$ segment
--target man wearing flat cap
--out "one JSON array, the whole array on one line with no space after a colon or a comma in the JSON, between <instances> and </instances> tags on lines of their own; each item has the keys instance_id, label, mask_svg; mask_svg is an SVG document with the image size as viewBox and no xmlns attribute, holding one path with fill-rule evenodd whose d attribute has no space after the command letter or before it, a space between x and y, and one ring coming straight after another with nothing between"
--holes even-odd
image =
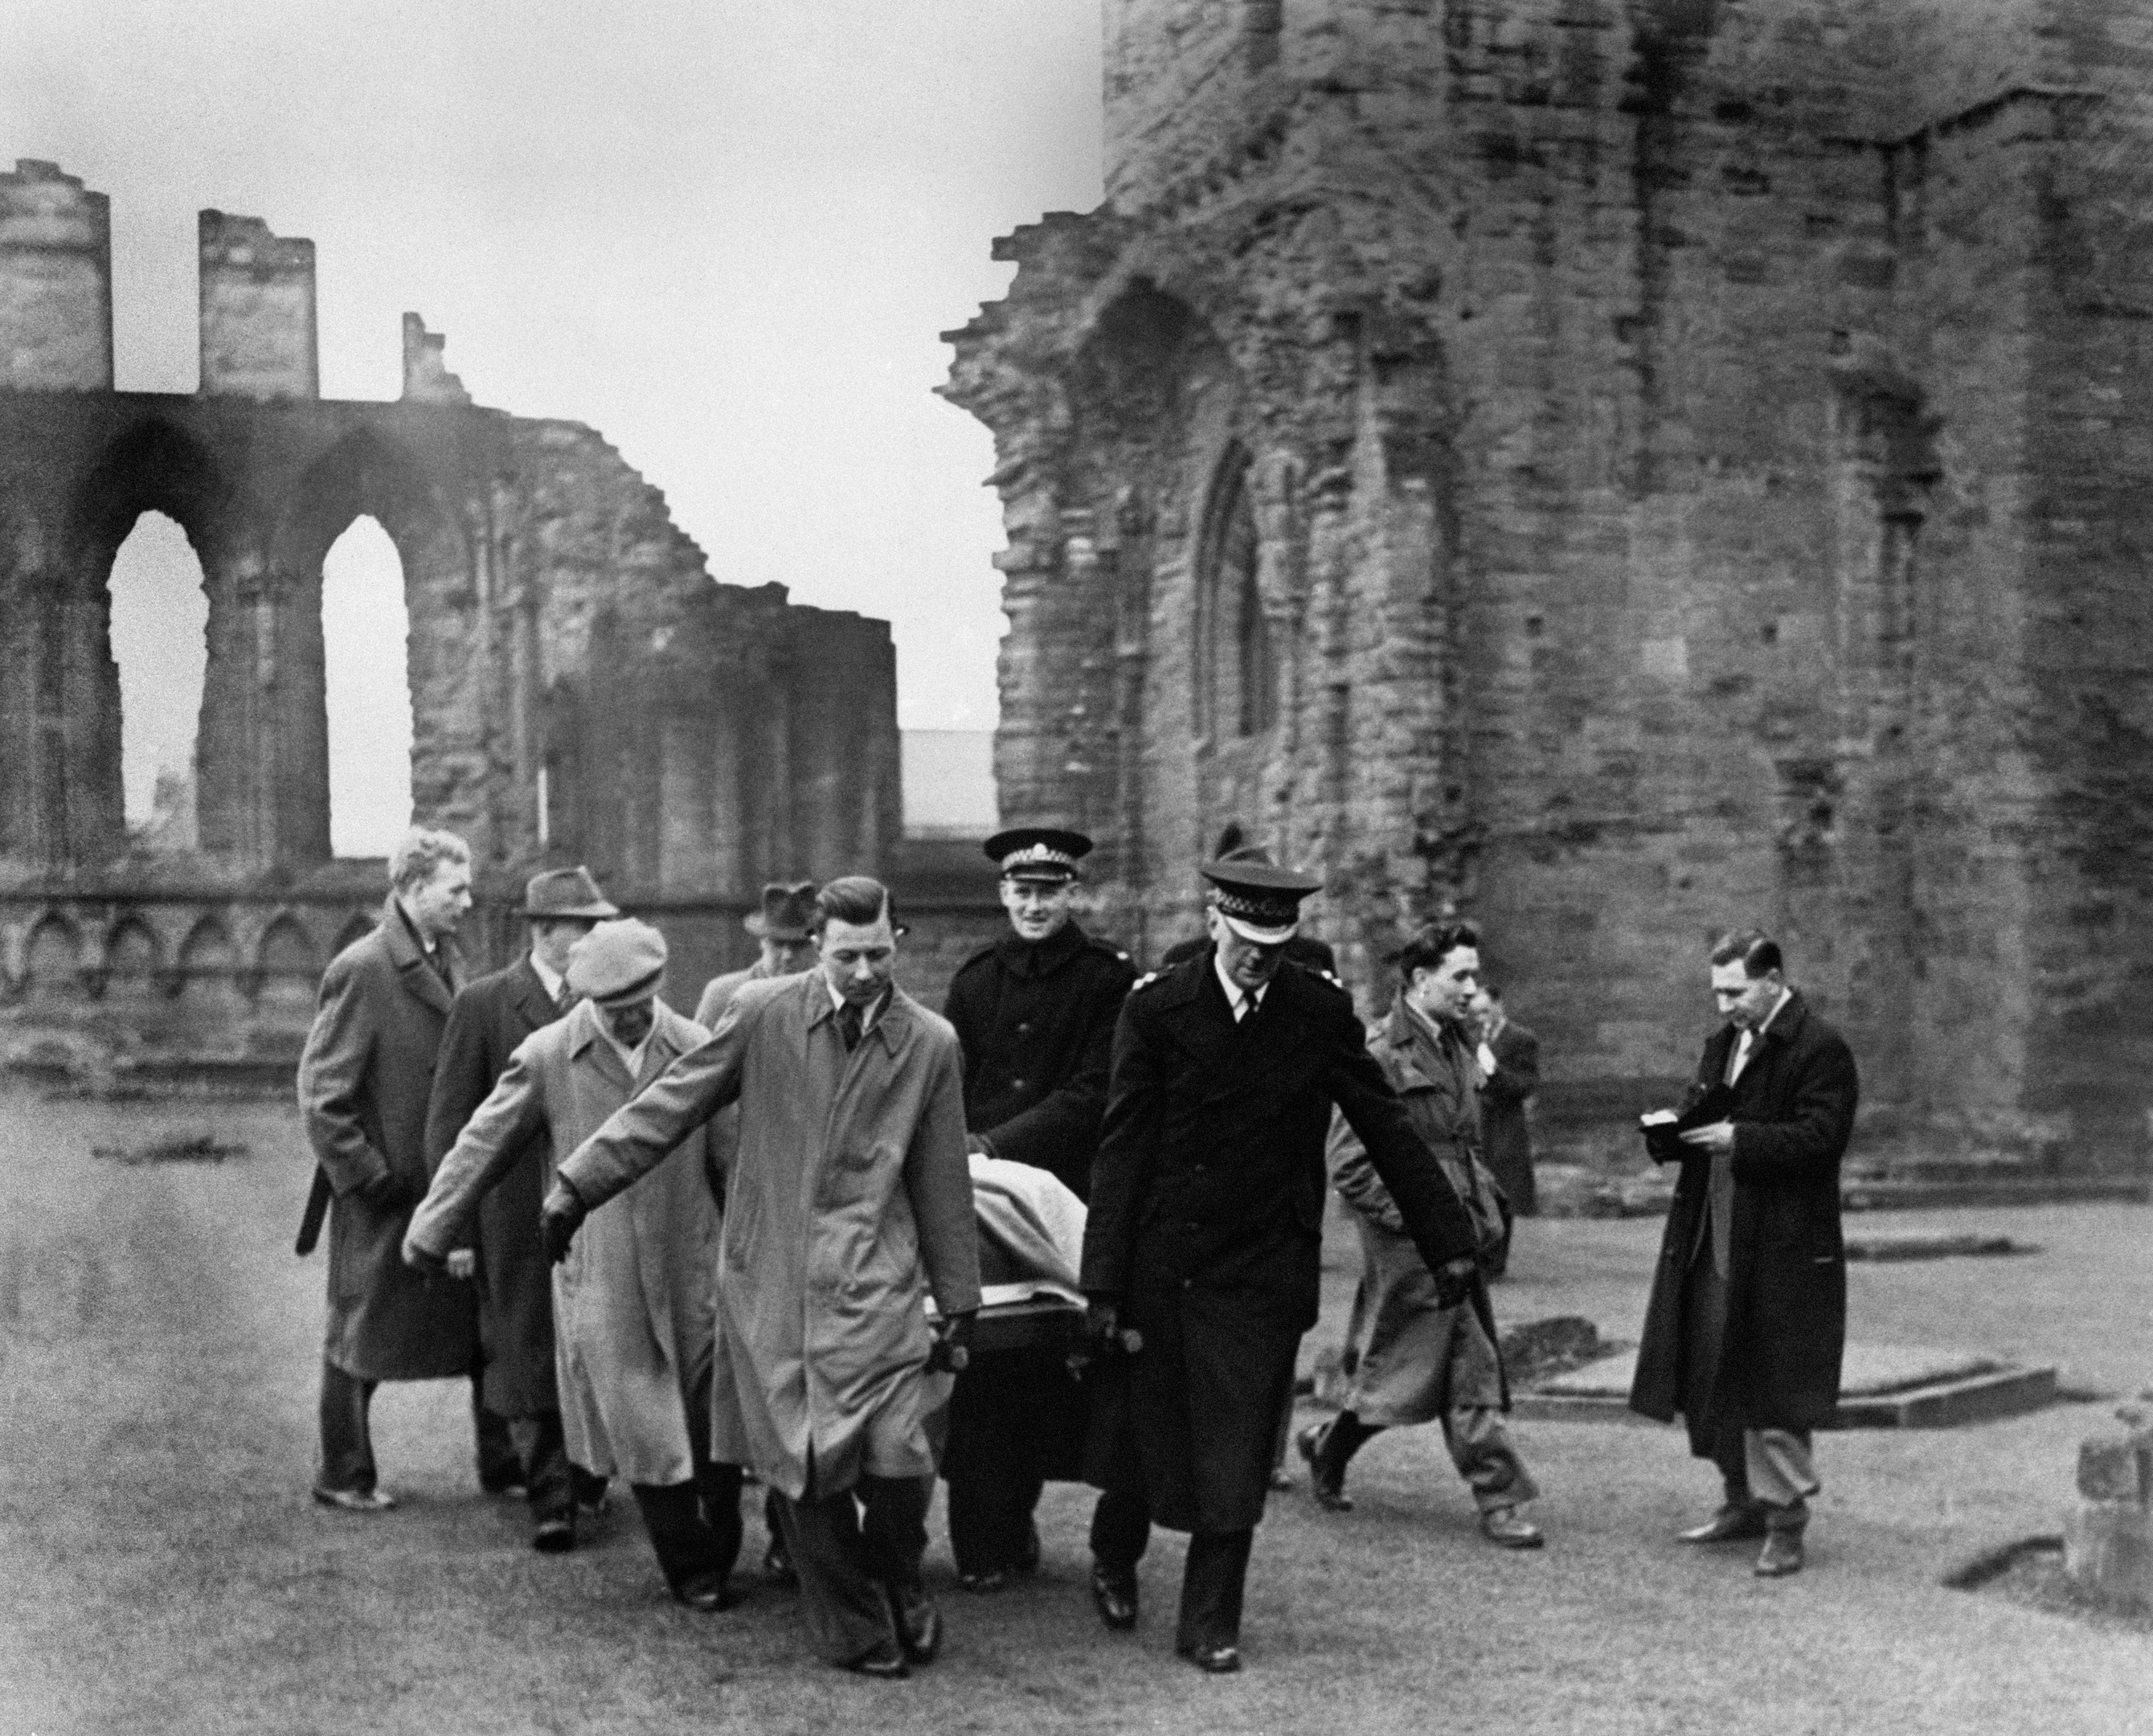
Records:
<instances>
[{"instance_id":1,"label":"man wearing flat cap","mask_svg":"<svg viewBox=\"0 0 2153 1736\"><path fill-rule=\"evenodd\" d=\"M1138 1614L1137 1566L1153 1522L1191 1533L1180 1602L1177 1651L1207 1672L1239 1670L1242 1595L1254 1534L1269 1489L1275 1425L1290 1391L1299 1340L1316 1319L1326 1135L1334 1104L1358 1135L1446 1303L1469 1293L1477 1236L1472 1219L1372 1055L1346 990L1283 956L1316 878L1260 863L1213 861L1202 870L1211 883L1210 944L1199 956L1139 981L1126 1000L1116 1032L1107 1108L1093 1177L1081 1276L1101 1385L1088 1474L1104 1493L1092 1520L1093 1599L1108 1628L1132 1627Z\"/></svg>"},{"instance_id":2,"label":"man wearing flat cap","mask_svg":"<svg viewBox=\"0 0 2153 1736\"><path fill-rule=\"evenodd\" d=\"M542 1131L515 1153L477 1205L474 1236L486 1409L512 1421L534 1525L533 1546L547 1553L566 1551L575 1544L576 1501L555 1379L552 1285L537 1228L547 1157ZM475 980L456 995L444 1034L426 1119L426 1158L436 1168L474 1112L493 1088L523 1038L563 1016L572 1001L564 978L570 947L601 920L619 915L584 867L550 869L528 879L522 914L528 926L530 949L509 967ZM603 1486L582 1489L587 1503L596 1501Z\"/></svg>"},{"instance_id":3,"label":"man wearing flat cap","mask_svg":"<svg viewBox=\"0 0 2153 1736\"><path fill-rule=\"evenodd\" d=\"M666 1581L676 1599L701 1611L723 1608L741 1538L739 1469L711 1462L712 1407L729 1404L730 1392L712 1392L715 1303L711 1281L720 1216L702 1133L692 1129L632 1190L592 1213L568 1259L552 1269L557 1377L569 1459L590 1472L629 1481ZM534 1148L547 1154L545 1184L553 1182L552 1154L572 1149L678 1057L701 1045L705 1033L659 1000L667 954L662 934L639 920L601 921L569 949L565 980L579 1000L568 1015L528 1036L446 1155L403 1244L405 1260L423 1270L436 1266L457 1244L485 1191Z\"/></svg>"},{"instance_id":4,"label":"man wearing flat cap","mask_svg":"<svg viewBox=\"0 0 2153 1736\"><path fill-rule=\"evenodd\" d=\"M804 881L767 883L762 888L760 908L743 919L742 927L758 941L759 956L754 965L715 977L705 984L694 1018L706 1031L717 1028L737 990L746 983L794 975L812 967L816 960L813 927L817 883ZM766 1495L764 1511L767 1539L762 1567L766 1576L781 1585L792 1585L797 1578L784 1543L775 1492ZM729 1173L739 1143L739 1111L736 1104L720 1111L707 1125L707 1135L721 1176Z\"/></svg>"},{"instance_id":5,"label":"man wearing flat cap","mask_svg":"<svg viewBox=\"0 0 2153 1736\"><path fill-rule=\"evenodd\" d=\"M586 1215L633 1184L727 1102L741 1103L741 1143L730 1177L717 1273L720 1327L714 1451L752 1468L783 1498L781 1511L812 1640L827 1660L874 1677L898 1678L939 1654L943 1622L920 1572L936 1460L929 1420L944 1402L980 1301L979 1238L966 1159L960 1050L948 1022L905 995L894 980L898 934L887 888L857 875L831 881L817 894L818 970L741 987L717 1030L644 1089L563 1161L543 1211L550 1253L571 1250Z\"/></svg>"},{"instance_id":6,"label":"man wearing flat cap","mask_svg":"<svg viewBox=\"0 0 2153 1736\"><path fill-rule=\"evenodd\" d=\"M1105 1104L1115 1022L1136 974L1124 951L1087 933L1072 914L1082 860L1094 843L1080 832L1023 826L988 838L984 853L1000 868L1000 895L1010 925L999 939L971 955L954 976L944 1009L963 1047L966 1117L974 1153L1044 1169L1082 1199L1087 1196ZM1036 1567L1041 1547L1034 1515L1047 1473L1078 1449L1048 1437L1076 1408L1063 1355L1048 1347L980 1355L956 1382L944 1464L951 1543L961 1586L980 1592L999 1589L1009 1575Z\"/></svg>"}]
</instances>

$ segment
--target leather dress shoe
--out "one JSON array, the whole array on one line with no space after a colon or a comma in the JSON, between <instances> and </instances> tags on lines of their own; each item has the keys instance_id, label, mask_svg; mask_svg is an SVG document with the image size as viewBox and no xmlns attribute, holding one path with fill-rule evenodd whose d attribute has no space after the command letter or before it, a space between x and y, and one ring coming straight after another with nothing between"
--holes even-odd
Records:
<instances>
[{"instance_id":1,"label":"leather dress shoe","mask_svg":"<svg viewBox=\"0 0 2153 1736\"><path fill-rule=\"evenodd\" d=\"M1765 1515L1760 1504L1724 1504L1708 1522L1678 1533L1678 1540L1689 1545L1709 1545L1724 1541L1756 1539L1764 1536L1766 1530Z\"/></svg>"},{"instance_id":2,"label":"leather dress shoe","mask_svg":"<svg viewBox=\"0 0 2153 1736\"><path fill-rule=\"evenodd\" d=\"M972 1594L990 1594L1002 1590L1007 1582L1007 1575L1004 1570L993 1570L959 1571L956 1582L961 1590Z\"/></svg>"},{"instance_id":3,"label":"leather dress shoe","mask_svg":"<svg viewBox=\"0 0 2153 1736\"><path fill-rule=\"evenodd\" d=\"M534 1529L532 1547L541 1553L558 1554L573 1551L576 1542L576 1529L572 1512L549 1515L538 1521Z\"/></svg>"},{"instance_id":4,"label":"leather dress shoe","mask_svg":"<svg viewBox=\"0 0 2153 1736\"><path fill-rule=\"evenodd\" d=\"M885 1588L905 1660L916 1667L931 1662L939 1652L944 1636L943 1619L936 1604L922 1586Z\"/></svg>"},{"instance_id":5,"label":"leather dress shoe","mask_svg":"<svg viewBox=\"0 0 2153 1736\"><path fill-rule=\"evenodd\" d=\"M1243 1667L1237 1646L1231 1644L1199 1644L1178 1648L1181 1656L1207 1673L1219 1674L1237 1672Z\"/></svg>"},{"instance_id":6,"label":"leather dress shoe","mask_svg":"<svg viewBox=\"0 0 2153 1736\"><path fill-rule=\"evenodd\" d=\"M1296 1437L1297 1451L1311 1469L1311 1491L1318 1505L1329 1511L1351 1511L1354 1503L1343 1491L1342 1476L1331 1474L1321 1455L1328 1425L1312 1424L1302 1429Z\"/></svg>"},{"instance_id":7,"label":"leather dress shoe","mask_svg":"<svg viewBox=\"0 0 2153 1736\"><path fill-rule=\"evenodd\" d=\"M1541 1549L1545 1539L1539 1528L1519 1515L1514 1506L1505 1506L1486 1510L1480 1516L1479 1527L1485 1539L1502 1548L1521 1550Z\"/></svg>"},{"instance_id":8,"label":"leather dress shoe","mask_svg":"<svg viewBox=\"0 0 2153 1736\"><path fill-rule=\"evenodd\" d=\"M1804 1535L1801 1528L1773 1526L1767 1530L1764 1544L1753 1568L1756 1575L1764 1577L1784 1577L1800 1571L1804 1564Z\"/></svg>"},{"instance_id":9,"label":"leather dress shoe","mask_svg":"<svg viewBox=\"0 0 2153 1736\"><path fill-rule=\"evenodd\" d=\"M312 1491L314 1500L318 1504L349 1512L362 1514L375 1514L391 1509L396 1504L394 1497L378 1488L364 1489L335 1489L316 1485Z\"/></svg>"},{"instance_id":10,"label":"leather dress shoe","mask_svg":"<svg viewBox=\"0 0 2153 1736\"><path fill-rule=\"evenodd\" d=\"M703 1613L715 1613L728 1608L732 1601L725 1577L714 1573L694 1576L673 1589L673 1596L681 1604Z\"/></svg>"},{"instance_id":11,"label":"leather dress shoe","mask_svg":"<svg viewBox=\"0 0 2153 1736\"><path fill-rule=\"evenodd\" d=\"M1127 1631L1134 1627L1138 1618L1139 1603L1138 1583L1133 1572L1110 1569L1095 1561L1091 1577L1092 1596L1103 1624L1112 1631Z\"/></svg>"},{"instance_id":12,"label":"leather dress shoe","mask_svg":"<svg viewBox=\"0 0 2153 1736\"><path fill-rule=\"evenodd\" d=\"M883 1642L860 1657L851 1661L844 1666L847 1670L878 1680L903 1680L910 1677L910 1666L902 1651L893 1643Z\"/></svg>"},{"instance_id":13,"label":"leather dress shoe","mask_svg":"<svg viewBox=\"0 0 2153 1736\"><path fill-rule=\"evenodd\" d=\"M485 1493L509 1500L528 1500L529 1492L527 1484L519 1478L505 1479L491 1479L481 1478L481 1487Z\"/></svg>"}]
</instances>

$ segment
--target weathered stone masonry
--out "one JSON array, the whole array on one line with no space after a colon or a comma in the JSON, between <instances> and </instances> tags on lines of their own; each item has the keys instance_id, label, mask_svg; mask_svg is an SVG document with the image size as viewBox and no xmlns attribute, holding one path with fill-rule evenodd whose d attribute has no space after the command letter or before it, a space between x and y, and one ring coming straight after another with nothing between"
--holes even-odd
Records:
<instances>
[{"instance_id":1,"label":"weathered stone masonry","mask_svg":"<svg viewBox=\"0 0 2153 1736\"><path fill-rule=\"evenodd\" d=\"M481 960L503 955L522 875L543 863L588 861L620 902L659 916L674 940L677 990L746 955L737 919L766 878L881 869L901 832L893 650L885 623L790 605L782 588L720 586L652 489L590 428L477 407L443 364L441 339L405 316L404 396L397 403L332 402L318 397L312 243L275 237L257 219L201 215L201 390L195 395L114 391L106 201L49 165L26 161L0 178L0 1021L16 1032L84 1031L125 1053L285 1051L305 1021L318 970L383 896L381 864L331 860L320 596L323 556L357 515L373 514L396 543L405 575L416 814L471 840L486 899L474 949ZM195 764L200 850L180 856L143 854L122 825L117 673L109 649L107 581L117 547L143 511L176 519L200 556L208 604L208 659Z\"/></svg>"},{"instance_id":2,"label":"weathered stone masonry","mask_svg":"<svg viewBox=\"0 0 2153 1736\"><path fill-rule=\"evenodd\" d=\"M1107 0L1107 203L1006 237L1013 287L960 333L948 395L995 430L1008 532L998 770L1005 820L1060 818L1096 831L1127 938L1155 945L1193 919L1194 861L1229 820L1326 872L1320 922L1365 990L1401 925L1451 906L1481 920L1517 1011L1549 1039L1548 1125L1579 1148L1631 1148L1621 1122L1689 1067L1703 1020L1699 949L1712 930L1750 919L1784 932L1799 979L1851 1033L1865 1067L1865 1152L2096 1170L2143 1168L2153 1087L2153 9L2107 0Z\"/></svg>"}]
</instances>

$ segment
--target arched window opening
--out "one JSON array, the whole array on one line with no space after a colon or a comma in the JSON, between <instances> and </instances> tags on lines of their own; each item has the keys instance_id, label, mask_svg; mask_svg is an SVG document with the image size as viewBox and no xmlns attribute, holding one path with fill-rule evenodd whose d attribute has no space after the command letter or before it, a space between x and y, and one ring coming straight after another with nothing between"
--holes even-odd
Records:
<instances>
[{"instance_id":1,"label":"arched window opening","mask_svg":"<svg viewBox=\"0 0 2153 1736\"><path fill-rule=\"evenodd\" d=\"M170 517L153 511L142 513L115 554L109 578L109 639L120 690L120 750L124 818L130 842L137 848L158 852L188 851L197 848L195 754L206 672L208 610L202 568L185 531Z\"/></svg>"},{"instance_id":2,"label":"arched window opening","mask_svg":"<svg viewBox=\"0 0 2153 1736\"><path fill-rule=\"evenodd\" d=\"M338 857L385 857L410 822L413 721L408 670L409 624L401 560L392 540L374 518L362 515L336 540L323 559L322 601L331 848Z\"/></svg>"},{"instance_id":3,"label":"arched window opening","mask_svg":"<svg viewBox=\"0 0 2153 1736\"><path fill-rule=\"evenodd\" d=\"M1223 469L1205 522L1197 584L1195 700L1197 733L1214 744L1260 735L1272 727L1277 717L1277 659L1259 582L1259 538L1246 486L1247 458L1237 452Z\"/></svg>"}]
</instances>

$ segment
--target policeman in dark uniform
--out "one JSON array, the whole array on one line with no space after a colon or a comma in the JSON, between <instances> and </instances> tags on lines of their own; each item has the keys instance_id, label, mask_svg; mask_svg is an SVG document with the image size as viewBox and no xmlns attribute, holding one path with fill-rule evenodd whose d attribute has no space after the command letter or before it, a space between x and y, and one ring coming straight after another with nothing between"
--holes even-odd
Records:
<instances>
[{"instance_id":1,"label":"policeman in dark uniform","mask_svg":"<svg viewBox=\"0 0 2153 1736\"><path fill-rule=\"evenodd\" d=\"M1010 918L1010 931L968 959L954 978L944 1009L962 1045L968 1128L974 1152L1041 1168L1085 1199L1106 1097L1114 1024L1135 973L1126 953L1087 934L1071 915L1082 861L1093 842L1079 832L1034 827L1007 829L986 841L985 854L1000 866L1000 896ZM1082 1402L1058 1348L975 1352L953 1394L943 1472L948 1480L950 1537L962 1586L986 1592L1037 1564L1040 1542L1032 1515L1047 1475L1076 1476L1081 1455Z\"/></svg>"},{"instance_id":2,"label":"policeman in dark uniform","mask_svg":"<svg viewBox=\"0 0 2153 1736\"><path fill-rule=\"evenodd\" d=\"M1127 997L1115 1035L1108 1106L1096 1159L1081 1279L1102 1382L1087 1475L1103 1492L1092 1520L1093 1599L1109 1628L1131 1627L1138 1617L1137 1566L1153 1523L1189 1532L1176 1649L1207 1672L1238 1670L1242 1596L1254 1531L1265 1503L1277 1419L1290 1391L1299 1340L1316 1319L1326 1137L1334 1104L1361 1138L1446 1306L1470 1293L1476 1235L1471 1219L1375 1059L1344 988L1283 956L1316 879L1264 863L1214 861L1202 870L1214 887L1210 946L1196 957L1138 983Z\"/></svg>"}]
</instances>

